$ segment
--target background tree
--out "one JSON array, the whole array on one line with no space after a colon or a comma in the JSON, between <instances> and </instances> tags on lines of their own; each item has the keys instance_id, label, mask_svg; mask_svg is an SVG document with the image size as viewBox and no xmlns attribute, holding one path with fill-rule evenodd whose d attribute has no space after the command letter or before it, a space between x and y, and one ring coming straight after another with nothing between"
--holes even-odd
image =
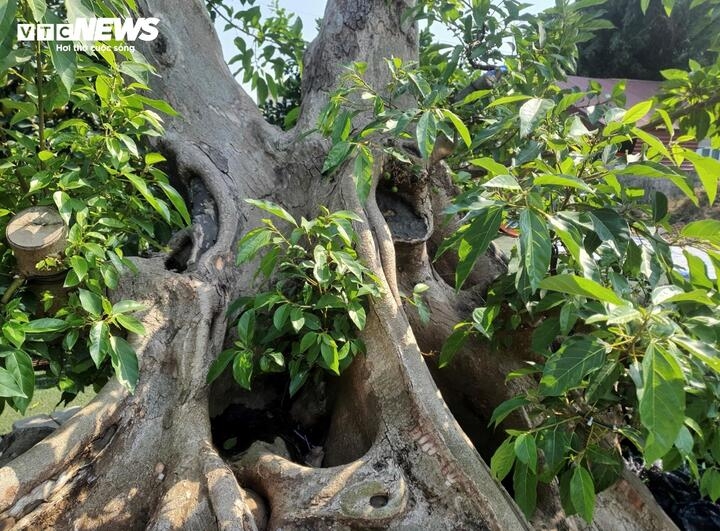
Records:
<instances>
[{"instance_id":1,"label":"background tree","mask_svg":"<svg viewBox=\"0 0 720 531\"><path fill-rule=\"evenodd\" d=\"M612 23L615 28L601 30L594 34L593 38L579 45L578 75L592 77L661 80L660 70L672 68L687 69L688 60L692 59L704 64L710 64L714 61L717 44L718 27L717 6L707 2L691 10L691 0L683 0L676 2L670 14L660 2L651 2L644 13L640 2L625 2L621 0L609 0L602 5L606 13L603 18Z\"/></svg>"},{"instance_id":2,"label":"background tree","mask_svg":"<svg viewBox=\"0 0 720 531\"><path fill-rule=\"evenodd\" d=\"M160 36L141 50L160 75L152 78L153 97L169 102L179 114L167 121L164 134L147 141L167 158L167 169L186 198L193 224L170 240L168 252L133 258L138 274L124 277L111 298L142 301L144 334L128 337L141 366L134 394L112 379L88 407L48 438L0 469L0 514L7 525L22 528L346 528L519 529L547 526L575 529L585 525L574 513L607 528L665 528L671 525L650 503L626 505L627 491L597 493L619 477L617 444L624 435L649 457L702 462L706 490L716 498L715 423L718 294L707 270L696 263L688 280L674 273L668 243L657 231L666 227L662 197L643 205L640 191L623 188L616 176L633 171L670 178L694 198L677 166L689 154L679 137L669 150L634 125L654 108L650 101L628 111L606 104L588 124L571 107L582 96L561 90L555 82L576 68L576 43L606 23L580 8L598 2L563 3L537 18L522 14L519 2L329 2L318 36L303 58L300 108L295 127L285 131L267 122L225 64L204 2L139 1L140 13L160 18ZM278 389L310 390L285 403L306 410L315 405L312 390L328 386L329 425L321 468L293 461L281 445L258 441L240 455L224 455L212 437L210 413L237 399L264 401L257 374L283 368ZM680 98L657 103L656 118L665 123L688 104L703 108L716 124L719 69L696 66L700 74L678 75L669 90L693 90L697 103ZM460 37L457 46L420 46L416 21L429 18L450 25ZM519 223L520 235L509 265L489 247L503 223ZM672 235L717 252L717 223L709 220ZM636 136L642 141L644 158L634 163L618 155L620 144ZM514 46L494 84L485 77L508 38ZM698 156L705 191L714 198L718 172ZM251 392L242 395L223 381L207 386L225 368ZM70 93L94 87L96 77L79 77ZM498 480L512 471L515 503ZM26 17L35 16L43 1L21 2ZM492 433L485 425L492 420L506 430ZM651 242L643 251L632 235ZM349 365L340 378L326 375Z\"/></svg>"}]
</instances>

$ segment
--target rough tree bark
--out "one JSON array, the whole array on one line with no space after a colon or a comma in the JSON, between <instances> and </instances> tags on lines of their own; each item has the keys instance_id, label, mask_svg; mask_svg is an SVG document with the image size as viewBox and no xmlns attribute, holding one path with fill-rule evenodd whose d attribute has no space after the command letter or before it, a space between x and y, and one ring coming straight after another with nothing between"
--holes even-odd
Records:
<instances>
[{"instance_id":1,"label":"rough tree bark","mask_svg":"<svg viewBox=\"0 0 720 531\"><path fill-rule=\"evenodd\" d=\"M330 0L319 36L308 51L303 88L304 99L298 127L286 134L267 124L227 69L211 23L201 0L144 0L141 11L161 19L161 36L144 52L160 73L152 85L158 97L167 99L181 114L170 121L159 147L171 162L172 172L190 198L195 224L176 240L176 254L136 260L140 274L124 278L117 297L143 300L149 308L142 318L149 334L133 340L142 365L136 394L130 396L113 380L79 416L0 470L0 529L347 529L351 528L520 530L531 528L503 487L497 483L446 405L422 355L436 350L452 328L477 303L492 271L502 271L502 263L488 255L466 291L456 296L445 280L453 264L432 266L427 253L447 229L438 216L449 194L440 163L416 181L403 181L394 199L376 181L366 206L359 204L348 168L331 180L320 175L327 144L315 136L301 136L313 125L344 64L357 60L368 62L367 80L380 87L386 78L382 59L394 55L410 61L417 58L417 29L401 22L405 0ZM259 214L242 201L249 197L276 200L297 215L314 216L319 205L355 210L366 221L356 227L360 236L359 254L385 284L386 296L372 302L364 334L368 355L359 357L342 378L326 444L324 469L295 464L270 444L255 444L235 463L225 463L211 442L207 369L226 341L226 309L233 298L253 291L252 272L233 267L233 251L239 236L259 223ZM503 385L504 375L523 355L495 356L475 345L460 353L457 369L437 378L447 398L462 411L470 399L469 415L486 422L491 409L512 392ZM420 281L428 283L434 322L424 327L398 296ZM577 528L577 520L565 519L552 499L542 512L543 527ZM393 238L393 214L406 207L418 234ZM493 441L491 432L474 426L476 442Z\"/></svg>"}]
</instances>

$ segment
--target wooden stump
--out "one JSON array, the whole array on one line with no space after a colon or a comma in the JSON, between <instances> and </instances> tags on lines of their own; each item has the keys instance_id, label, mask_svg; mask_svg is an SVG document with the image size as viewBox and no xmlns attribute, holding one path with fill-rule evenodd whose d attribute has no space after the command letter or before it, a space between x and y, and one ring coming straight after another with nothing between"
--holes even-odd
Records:
<instances>
[{"instance_id":1,"label":"wooden stump","mask_svg":"<svg viewBox=\"0 0 720 531\"><path fill-rule=\"evenodd\" d=\"M6 230L6 237L9 244L14 253L17 263L17 273L24 278L53 276L58 274L58 269L38 269L35 264L51 256L60 256L66 247L67 227L57 211L50 207L39 206L26 209L20 212L11 219Z\"/></svg>"}]
</instances>

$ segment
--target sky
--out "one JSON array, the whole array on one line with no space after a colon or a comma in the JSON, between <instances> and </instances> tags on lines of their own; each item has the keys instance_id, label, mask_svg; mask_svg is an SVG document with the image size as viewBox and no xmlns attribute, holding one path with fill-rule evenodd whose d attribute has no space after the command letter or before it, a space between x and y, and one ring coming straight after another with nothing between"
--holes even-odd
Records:
<instances>
[{"instance_id":1,"label":"sky","mask_svg":"<svg viewBox=\"0 0 720 531\"><path fill-rule=\"evenodd\" d=\"M279 5L289 11L296 13L303 20L303 33L306 40L310 41L316 36L316 19L322 18L326 4L326 0L279 0ZM236 54L235 47L233 41L235 35L232 31L228 32L223 32L224 22L218 19L216 23L216 28L220 37L226 60ZM533 5L528 10L535 12L543 10L554 5L554 0L526 0L526 3ZM268 5L272 4L271 0L258 0L255 5L260 5L264 15L270 12ZM229 0L228 4L240 10L241 5L239 0ZM443 35L437 35L442 41Z\"/></svg>"}]
</instances>

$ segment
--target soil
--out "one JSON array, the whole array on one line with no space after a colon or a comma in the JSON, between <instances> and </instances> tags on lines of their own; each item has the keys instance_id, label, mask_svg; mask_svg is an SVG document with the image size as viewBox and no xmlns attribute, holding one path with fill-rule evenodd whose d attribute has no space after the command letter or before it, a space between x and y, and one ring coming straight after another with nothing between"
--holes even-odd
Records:
<instances>
[{"instance_id":1,"label":"soil","mask_svg":"<svg viewBox=\"0 0 720 531\"><path fill-rule=\"evenodd\" d=\"M669 213L669 218L671 225L678 227L682 226L690 222L705 219L716 219L720 220L720 200L718 200L712 205L708 205L707 198L704 192L700 189L696 189L695 192L700 198L699 206L695 206L689 198L684 197L676 199L669 199L668 209Z\"/></svg>"}]
</instances>

